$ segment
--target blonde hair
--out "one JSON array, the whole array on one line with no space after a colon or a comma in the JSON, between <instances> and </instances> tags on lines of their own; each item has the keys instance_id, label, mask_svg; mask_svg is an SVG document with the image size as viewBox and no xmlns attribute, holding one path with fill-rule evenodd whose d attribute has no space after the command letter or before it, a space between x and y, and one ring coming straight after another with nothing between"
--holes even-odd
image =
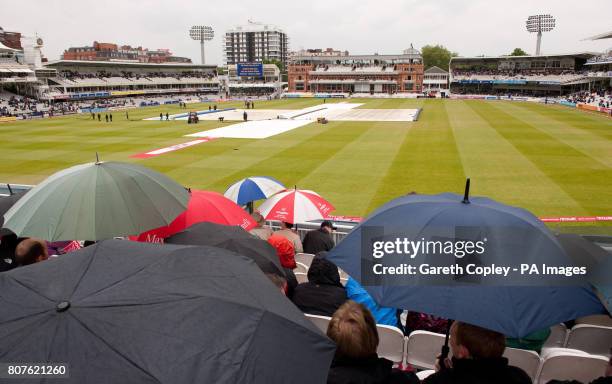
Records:
<instances>
[{"instance_id":1,"label":"blonde hair","mask_svg":"<svg viewBox=\"0 0 612 384\"><path fill-rule=\"evenodd\" d=\"M375 355L379 341L375 320L369 310L361 304L349 300L342 305L334 314L327 328L327 336L331 338L337 345L336 356L355 358L362 358Z\"/></svg>"}]
</instances>

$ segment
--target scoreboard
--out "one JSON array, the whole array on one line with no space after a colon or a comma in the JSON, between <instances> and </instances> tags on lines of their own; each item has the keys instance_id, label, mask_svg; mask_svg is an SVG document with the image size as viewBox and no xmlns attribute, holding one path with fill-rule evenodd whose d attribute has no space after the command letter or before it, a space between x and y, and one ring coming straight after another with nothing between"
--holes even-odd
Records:
<instances>
[{"instance_id":1,"label":"scoreboard","mask_svg":"<svg viewBox=\"0 0 612 384\"><path fill-rule=\"evenodd\" d=\"M237 71L236 75L240 77L263 77L263 63L238 63L236 70Z\"/></svg>"}]
</instances>

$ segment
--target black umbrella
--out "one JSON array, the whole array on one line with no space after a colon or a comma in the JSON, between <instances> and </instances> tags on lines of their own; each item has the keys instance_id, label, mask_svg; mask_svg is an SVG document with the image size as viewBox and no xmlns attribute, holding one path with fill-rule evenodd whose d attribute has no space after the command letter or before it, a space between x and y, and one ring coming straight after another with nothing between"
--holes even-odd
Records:
<instances>
[{"instance_id":1,"label":"black umbrella","mask_svg":"<svg viewBox=\"0 0 612 384\"><path fill-rule=\"evenodd\" d=\"M173 244L213 246L229 250L254 260L263 272L276 274L284 277L285 273L281 265L275 249L266 241L260 239L250 234L240 227L236 226L229 226L205 222L192 225L184 230L165 239L165 243Z\"/></svg>"},{"instance_id":2,"label":"black umbrella","mask_svg":"<svg viewBox=\"0 0 612 384\"><path fill-rule=\"evenodd\" d=\"M239 226L234 226L224 225L208 222L201 222L192 225L180 232L172 236L173 238L180 239L192 232L196 234L198 237L205 236L208 242L206 245L217 244L228 239L248 238L252 238L256 237L252 235Z\"/></svg>"},{"instance_id":3,"label":"black umbrella","mask_svg":"<svg viewBox=\"0 0 612 384\"><path fill-rule=\"evenodd\" d=\"M0 274L0 360L6 362L52 362L69 364L69 378L62 382L74 383L324 383L336 347L291 304L252 262L244 258L230 257L229 252L216 248L150 244L116 240L109 240L60 257ZM38 384L45 379L27 381Z\"/></svg>"}]
</instances>

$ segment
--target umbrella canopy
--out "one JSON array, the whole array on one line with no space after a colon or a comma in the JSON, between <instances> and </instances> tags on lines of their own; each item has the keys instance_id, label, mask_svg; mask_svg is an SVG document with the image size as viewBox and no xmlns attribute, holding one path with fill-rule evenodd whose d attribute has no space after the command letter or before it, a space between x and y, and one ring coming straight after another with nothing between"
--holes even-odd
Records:
<instances>
[{"instance_id":1,"label":"umbrella canopy","mask_svg":"<svg viewBox=\"0 0 612 384\"><path fill-rule=\"evenodd\" d=\"M602 264L608 259L612 258L612 255L601 247L577 234L565 233L556 234L557 239L569 257L577 264L585 265L588 271L589 270Z\"/></svg>"},{"instance_id":2,"label":"umbrella canopy","mask_svg":"<svg viewBox=\"0 0 612 384\"><path fill-rule=\"evenodd\" d=\"M612 314L612 254L596 244L577 234L558 234L557 237L567 254L578 264L585 265L588 271L592 271L588 277L589 281L602 301L608 312Z\"/></svg>"},{"instance_id":3,"label":"umbrella canopy","mask_svg":"<svg viewBox=\"0 0 612 384\"><path fill-rule=\"evenodd\" d=\"M463 236L474 236L486 239L486 251L480 258L469 255L459 259L452 254L446 259L438 255L417 255L413 261L410 257L400 258L401 262L418 266L425 263L436 264L435 260L459 264L470 262L480 265L514 265L524 263L573 265L559 243L542 222L526 210L501 204L487 198L477 197L463 203L462 197L454 194L410 195L399 198L380 208L358 226L329 253L328 258L365 286L375 300L383 306L407 309L462 321L498 331L510 337L520 337L560 322L603 311L602 305L588 286L545 286L546 277L525 276L522 281L509 280L502 275L492 277L484 283L479 280L462 280L464 276L455 274L442 282L428 281L423 276L389 275L380 277L377 283L368 284L369 276L361 273L370 271L373 264L372 253L362 252L362 244L370 244L384 236L397 237L398 233L409 239L426 241L445 238L455 241Z\"/></svg>"},{"instance_id":4,"label":"umbrella canopy","mask_svg":"<svg viewBox=\"0 0 612 384\"><path fill-rule=\"evenodd\" d=\"M184 188L169 178L155 171L139 165L119 162L98 162L79 165L55 173L26 193L5 215L5 226L20 236L38 237L48 241L71 240L98 240L141 233L147 230L169 224L187 207L189 195Z\"/></svg>"},{"instance_id":5,"label":"umbrella canopy","mask_svg":"<svg viewBox=\"0 0 612 384\"><path fill-rule=\"evenodd\" d=\"M5 196L0 196L0 236L11 232L2 229L4 222L4 215L25 193L25 191L21 191Z\"/></svg>"},{"instance_id":6,"label":"umbrella canopy","mask_svg":"<svg viewBox=\"0 0 612 384\"><path fill-rule=\"evenodd\" d=\"M285 187L277 180L273 178L265 176L253 176L240 180L233 184L225 191L224 196L235 202L239 205L244 205L253 201L262 199L266 199L278 192L285 190Z\"/></svg>"},{"instance_id":7,"label":"umbrella canopy","mask_svg":"<svg viewBox=\"0 0 612 384\"><path fill-rule=\"evenodd\" d=\"M308 190L300 190L296 188L278 193L265 201L259 208L260 213L268 220L277 220L291 223L304 222L320 219L325 219L329 213L335 209L332 204L327 201L315 192Z\"/></svg>"},{"instance_id":8,"label":"umbrella canopy","mask_svg":"<svg viewBox=\"0 0 612 384\"><path fill-rule=\"evenodd\" d=\"M253 260L263 272L276 274L284 277L285 275L275 250L268 242L251 235L239 227L233 227L210 223L199 223L193 225L185 230L166 238L165 243L172 244L213 246L225 249L247 257Z\"/></svg>"},{"instance_id":9,"label":"umbrella canopy","mask_svg":"<svg viewBox=\"0 0 612 384\"><path fill-rule=\"evenodd\" d=\"M186 210L182 213L169 225L158 228L142 233L132 240L151 242L158 242L174 234L184 230L194 224L202 222L208 222L230 226L239 226L247 230L255 228L257 224L252 217L235 203L222 195L216 192L195 190L191 190L191 196Z\"/></svg>"},{"instance_id":10,"label":"umbrella canopy","mask_svg":"<svg viewBox=\"0 0 612 384\"><path fill-rule=\"evenodd\" d=\"M310 383L325 382L335 348L332 342L313 326L248 259L230 256L227 251L212 247L193 247L151 244L117 240L109 240L60 257L0 274L0 355L4 361L27 361L60 362L69 364L67 383L288 383Z\"/></svg>"}]
</instances>

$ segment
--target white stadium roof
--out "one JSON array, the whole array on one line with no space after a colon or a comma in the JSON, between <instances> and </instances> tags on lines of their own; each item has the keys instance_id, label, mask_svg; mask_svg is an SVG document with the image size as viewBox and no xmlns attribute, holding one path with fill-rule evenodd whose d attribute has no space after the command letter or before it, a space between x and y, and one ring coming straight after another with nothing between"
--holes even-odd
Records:
<instances>
[{"instance_id":1,"label":"white stadium roof","mask_svg":"<svg viewBox=\"0 0 612 384\"><path fill-rule=\"evenodd\" d=\"M597 35L589 37L582 40L594 40L607 39L612 38L612 31L611 31Z\"/></svg>"},{"instance_id":2,"label":"white stadium roof","mask_svg":"<svg viewBox=\"0 0 612 384\"><path fill-rule=\"evenodd\" d=\"M8 47L1 42L0 43L0 52L11 52L16 51L18 50Z\"/></svg>"}]
</instances>

